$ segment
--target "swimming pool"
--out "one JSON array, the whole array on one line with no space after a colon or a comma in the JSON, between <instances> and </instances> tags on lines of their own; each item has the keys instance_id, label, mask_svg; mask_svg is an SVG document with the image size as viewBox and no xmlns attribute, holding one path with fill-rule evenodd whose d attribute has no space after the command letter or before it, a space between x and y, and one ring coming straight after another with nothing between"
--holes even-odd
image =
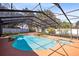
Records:
<instances>
[{"instance_id":1,"label":"swimming pool","mask_svg":"<svg viewBox=\"0 0 79 59\"><path fill-rule=\"evenodd\" d=\"M12 44L12 47L17 49L20 50L26 51L27 50L44 50L55 47L57 43L55 40L52 40L45 38L34 36L27 36L23 35L20 35L12 37L16 39L15 40ZM68 43L61 41L62 45L63 43L68 44Z\"/></svg>"}]
</instances>

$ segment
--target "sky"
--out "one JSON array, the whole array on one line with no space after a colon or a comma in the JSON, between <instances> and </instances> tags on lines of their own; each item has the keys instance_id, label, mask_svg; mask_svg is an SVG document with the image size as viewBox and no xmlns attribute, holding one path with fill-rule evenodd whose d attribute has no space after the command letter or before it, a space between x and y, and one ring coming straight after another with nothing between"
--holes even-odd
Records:
<instances>
[{"instance_id":1,"label":"sky","mask_svg":"<svg viewBox=\"0 0 79 59\"><path fill-rule=\"evenodd\" d=\"M60 5L63 9L65 12L66 12L77 9L79 8L79 3L61 3ZM14 5L16 9L22 9L27 8L31 10L39 3L13 3L13 5ZM41 5L43 10L44 9L49 9L54 13L62 13L61 10L52 4L50 3L43 3ZM79 16L79 11L75 11L77 12L68 13L68 15L70 15ZM63 15L59 16L56 14L57 16L57 18L61 19L63 21L67 21L67 20ZM71 20L73 19L70 19L74 17L69 16L68 17L72 23L74 23L78 21L79 19L75 19ZM33 10L40 10L40 9L39 5L36 9ZM53 8L53 6L54 6L54 7ZM52 7L52 8L51 9L51 7Z\"/></svg>"}]
</instances>

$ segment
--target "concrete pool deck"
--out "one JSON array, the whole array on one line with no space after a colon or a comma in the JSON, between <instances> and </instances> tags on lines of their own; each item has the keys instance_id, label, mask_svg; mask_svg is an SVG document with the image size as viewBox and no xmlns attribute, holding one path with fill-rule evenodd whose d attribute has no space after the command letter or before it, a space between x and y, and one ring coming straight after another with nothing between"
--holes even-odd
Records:
<instances>
[{"instance_id":1,"label":"concrete pool deck","mask_svg":"<svg viewBox=\"0 0 79 59\"><path fill-rule=\"evenodd\" d=\"M42 35L42 37L49 38L50 39L60 40L60 39L68 40L69 41L69 40L72 41L73 43L70 44L62 45L58 41L57 45L54 48L50 48L46 50L21 51L14 48L11 46L12 41L11 42L0 42L0 56L79 56L79 40L76 39L63 38L64 37L50 36L50 35ZM37 35L38 33L25 33L24 35ZM0 38L0 41L4 39ZM5 47L3 47L4 45ZM5 37L5 38L7 38ZM8 36L7 36L8 37ZM6 40L6 39L5 39Z\"/></svg>"}]
</instances>

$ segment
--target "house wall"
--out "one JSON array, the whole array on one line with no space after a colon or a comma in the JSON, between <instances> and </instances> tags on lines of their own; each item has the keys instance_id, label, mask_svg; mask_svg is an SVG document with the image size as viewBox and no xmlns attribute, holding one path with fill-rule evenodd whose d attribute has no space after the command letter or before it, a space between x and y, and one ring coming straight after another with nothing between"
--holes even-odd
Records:
<instances>
[{"instance_id":1,"label":"house wall","mask_svg":"<svg viewBox=\"0 0 79 59\"><path fill-rule=\"evenodd\" d=\"M36 32L42 32L42 28L40 27L35 27Z\"/></svg>"},{"instance_id":2,"label":"house wall","mask_svg":"<svg viewBox=\"0 0 79 59\"><path fill-rule=\"evenodd\" d=\"M60 34L60 32L61 30L62 34L71 34L71 29L60 29L60 30L59 32L59 29L55 29L56 34ZM72 35L77 35L78 34L79 36L79 29L72 29Z\"/></svg>"},{"instance_id":3,"label":"house wall","mask_svg":"<svg viewBox=\"0 0 79 59\"><path fill-rule=\"evenodd\" d=\"M3 33L13 33L24 32L29 32L29 29L23 29L11 28L3 28Z\"/></svg>"}]
</instances>

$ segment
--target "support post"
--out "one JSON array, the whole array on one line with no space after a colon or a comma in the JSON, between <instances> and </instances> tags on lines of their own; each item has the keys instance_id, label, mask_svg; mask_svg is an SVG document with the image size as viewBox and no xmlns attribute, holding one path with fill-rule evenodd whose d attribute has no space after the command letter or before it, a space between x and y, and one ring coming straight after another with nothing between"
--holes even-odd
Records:
<instances>
[{"instance_id":1,"label":"support post","mask_svg":"<svg viewBox=\"0 0 79 59\"><path fill-rule=\"evenodd\" d=\"M79 30L77 26L77 38L79 41L79 37L78 32L79 34L78 30Z\"/></svg>"},{"instance_id":2,"label":"support post","mask_svg":"<svg viewBox=\"0 0 79 59\"><path fill-rule=\"evenodd\" d=\"M72 41L73 37L72 30L72 24L70 24L71 28L70 27L71 35L72 36L70 36Z\"/></svg>"},{"instance_id":3,"label":"support post","mask_svg":"<svg viewBox=\"0 0 79 59\"><path fill-rule=\"evenodd\" d=\"M0 17L0 38L2 35L2 21Z\"/></svg>"}]
</instances>

